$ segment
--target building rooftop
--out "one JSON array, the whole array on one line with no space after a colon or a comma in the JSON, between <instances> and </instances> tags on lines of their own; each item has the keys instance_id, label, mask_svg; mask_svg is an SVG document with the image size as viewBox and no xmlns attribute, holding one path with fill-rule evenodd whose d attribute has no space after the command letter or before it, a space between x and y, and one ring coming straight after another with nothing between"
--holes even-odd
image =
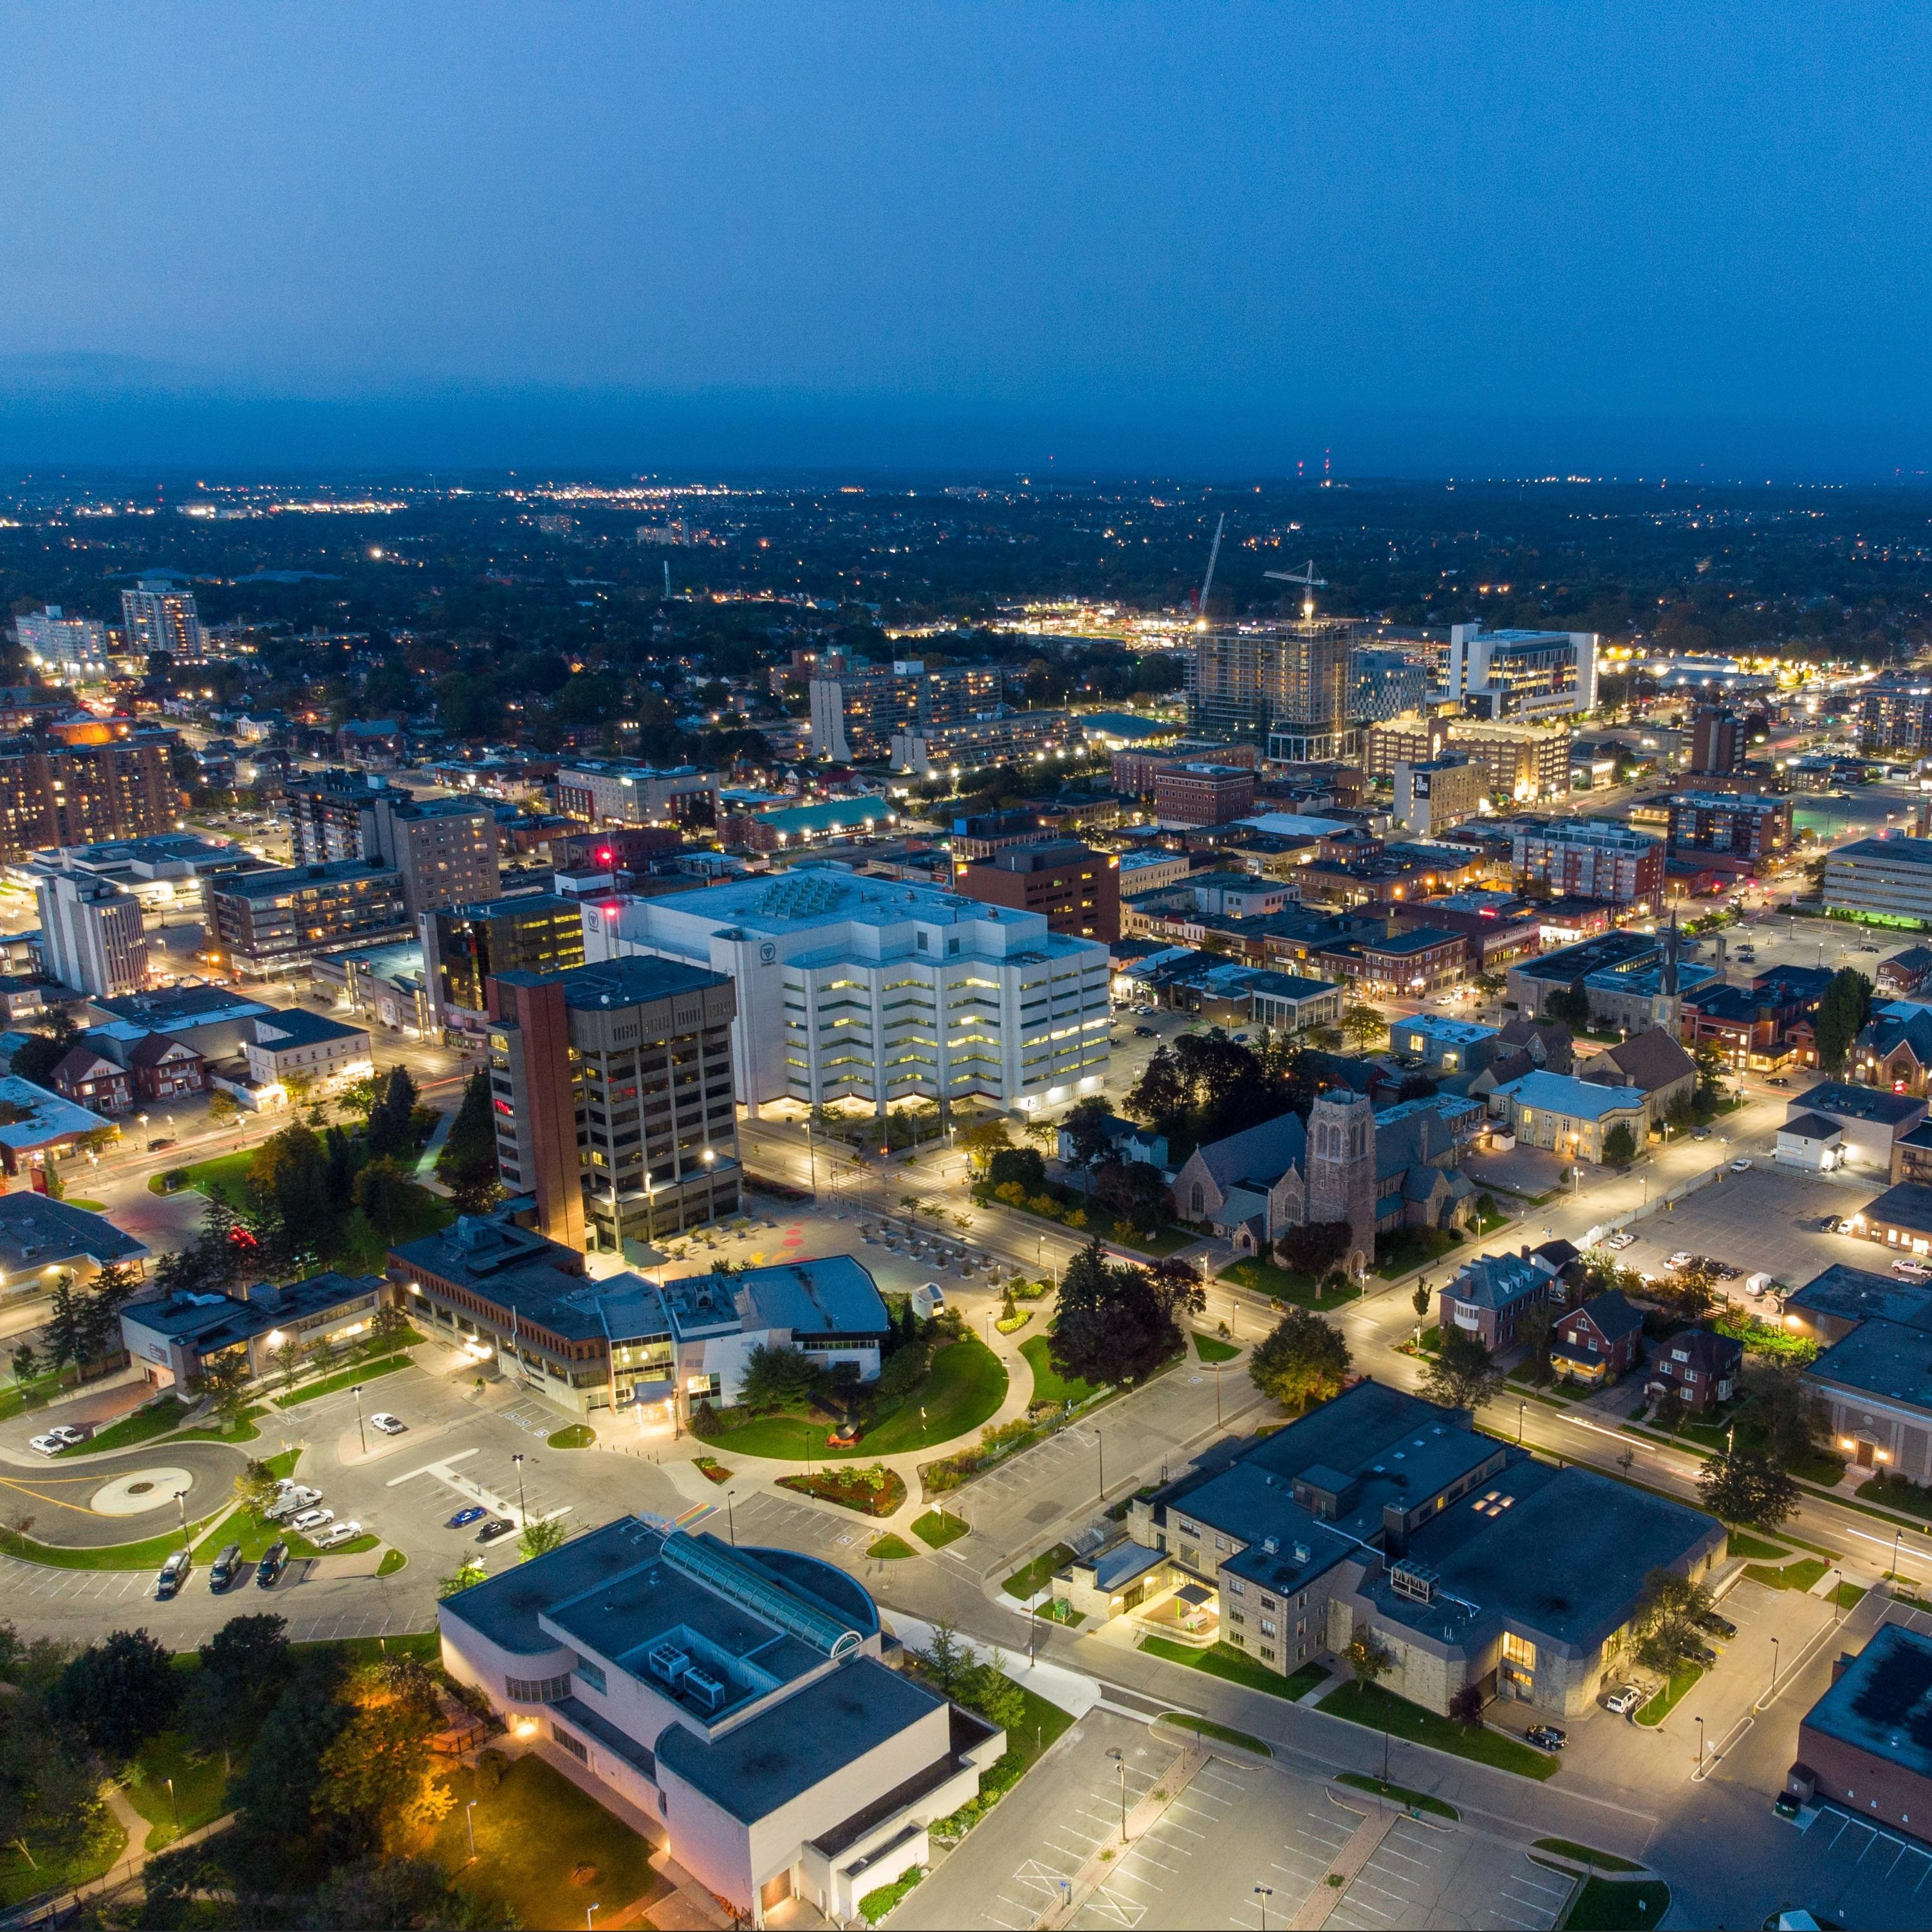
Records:
<instances>
[{"instance_id":1,"label":"building rooftop","mask_svg":"<svg viewBox=\"0 0 1932 1932\"><path fill-rule=\"evenodd\" d=\"M1496 1088L1497 1094L1509 1096L1520 1107L1553 1113L1568 1118L1598 1120L1610 1113L1640 1108L1645 1100L1641 1088L1616 1087L1539 1070Z\"/></svg>"},{"instance_id":2,"label":"building rooftop","mask_svg":"<svg viewBox=\"0 0 1932 1932\"><path fill-rule=\"evenodd\" d=\"M1526 1256L1482 1256L1463 1264L1442 1292L1444 1295L1478 1308L1498 1310L1540 1292L1548 1283L1550 1274Z\"/></svg>"},{"instance_id":3,"label":"building rooftop","mask_svg":"<svg viewBox=\"0 0 1932 1932\"><path fill-rule=\"evenodd\" d=\"M1423 926L1384 938L1364 938L1360 943L1363 951L1402 958L1449 944L1466 944L1463 934Z\"/></svg>"},{"instance_id":4,"label":"building rooftop","mask_svg":"<svg viewBox=\"0 0 1932 1932\"><path fill-rule=\"evenodd\" d=\"M224 895L256 899L272 898L310 887L364 878L399 880L401 875L396 868L376 862L350 860L255 872L227 874L212 882L212 889Z\"/></svg>"},{"instance_id":5,"label":"building rooftop","mask_svg":"<svg viewBox=\"0 0 1932 1932\"><path fill-rule=\"evenodd\" d=\"M1896 864L1932 866L1932 839L1900 836L1867 838L1837 848L1829 854L1829 863L1847 860L1880 860Z\"/></svg>"},{"instance_id":6,"label":"building rooftop","mask_svg":"<svg viewBox=\"0 0 1932 1932\"><path fill-rule=\"evenodd\" d=\"M758 821L788 837L893 824L899 815L889 800L878 796L862 798L826 800L819 803L785 807L758 814Z\"/></svg>"},{"instance_id":7,"label":"building rooftop","mask_svg":"<svg viewBox=\"0 0 1932 1932\"><path fill-rule=\"evenodd\" d=\"M1807 1371L1808 1376L1923 1408L1932 1408L1932 1334L1927 1327L1870 1318L1816 1358Z\"/></svg>"},{"instance_id":8,"label":"building rooftop","mask_svg":"<svg viewBox=\"0 0 1932 1932\"><path fill-rule=\"evenodd\" d=\"M23 1153L102 1129L109 1124L103 1118L17 1076L0 1076L0 1108L20 1116L0 1125L0 1144Z\"/></svg>"},{"instance_id":9,"label":"building rooftop","mask_svg":"<svg viewBox=\"0 0 1932 1932\"><path fill-rule=\"evenodd\" d=\"M304 1008L278 1009L256 1018L255 1028L257 1043L276 1048L320 1044L328 1041L369 1038L368 1028L360 1025L346 1024Z\"/></svg>"},{"instance_id":10,"label":"building rooftop","mask_svg":"<svg viewBox=\"0 0 1932 1932\"><path fill-rule=\"evenodd\" d=\"M511 984L542 984L554 977L562 980L566 1006L584 1011L639 1005L727 983L723 976L708 970L659 956L629 956L568 968L555 975L512 971L498 976Z\"/></svg>"},{"instance_id":11,"label":"building rooftop","mask_svg":"<svg viewBox=\"0 0 1932 1932\"><path fill-rule=\"evenodd\" d=\"M202 1355L215 1352L364 1296L374 1297L384 1285L380 1276L352 1277L332 1271L279 1288L264 1282L250 1288L244 1297L184 1291L160 1298L129 1303L122 1310L123 1321L165 1340L190 1346Z\"/></svg>"},{"instance_id":12,"label":"building rooftop","mask_svg":"<svg viewBox=\"0 0 1932 1932\"><path fill-rule=\"evenodd\" d=\"M1897 1126L1907 1120L1916 1120L1926 1113L1925 1101L1873 1088L1825 1082L1792 1098L1786 1104L1795 1111L1808 1111Z\"/></svg>"},{"instance_id":13,"label":"building rooftop","mask_svg":"<svg viewBox=\"0 0 1932 1932\"><path fill-rule=\"evenodd\" d=\"M1598 972L1618 968L1629 969L1661 957L1662 943L1659 937L1624 928L1595 935L1578 944L1512 964L1510 971L1538 980L1562 980L1565 985Z\"/></svg>"},{"instance_id":14,"label":"building rooftop","mask_svg":"<svg viewBox=\"0 0 1932 1932\"><path fill-rule=\"evenodd\" d=\"M1932 1777L1932 1640L1900 1624L1882 1625L1802 1720L1802 1726L1900 1766L1922 1778Z\"/></svg>"},{"instance_id":15,"label":"building rooftop","mask_svg":"<svg viewBox=\"0 0 1932 1932\"><path fill-rule=\"evenodd\" d=\"M1089 713L1079 716L1076 721L1085 733L1132 741L1178 736L1179 728L1175 724L1132 714L1114 711Z\"/></svg>"},{"instance_id":16,"label":"building rooftop","mask_svg":"<svg viewBox=\"0 0 1932 1932\"><path fill-rule=\"evenodd\" d=\"M106 1016L110 1022L128 1022L145 1030L166 1032L219 1022L270 1015L278 1010L224 986L206 985L160 988L136 994L110 997L91 996L89 1008Z\"/></svg>"},{"instance_id":17,"label":"building rooftop","mask_svg":"<svg viewBox=\"0 0 1932 1932\"><path fill-rule=\"evenodd\" d=\"M106 1217L28 1190L0 1195L0 1272L16 1288L21 1274L52 1268L84 1256L99 1265L140 1258L151 1252L145 1244L116 1228Z\"/></svg>"},{"instance_id":18,"label":"building rooftop","mask_svg":"<svg viewBox=\"0 0 1932 1932\"><path fill-rule=\"evenodd\" d=\"M1823 1270L1786 1298L1784 1306L1841 1319L1863 1322L1876 1318L1932 1331L1932 1286L1838 1264Z\"/></svg>"},{"instance_id":19,"label":"building rooftop","mask_svg":"<svg viewBox=\"0 0 1932 1932\"><path fill-rule=\"evenodd\" d=\"M1776 1130L1778 1135L1814 1141L1827 1141L1842 1135L1843 1129L1840 1124L1822 1115L1809 1112L1801 1112L1781 1124Z\"/></svg>"},{"instance_id":20,"label":"building rooftop","mask_svg":"<svg viewBox=\"0 0 1932 1932\"><path fill-rule=\"evenodd\" d=\"M1420 1035L1444 1046L1470 1047L1500 1036L1498 1028L1473 1022L1461 1021L1441 1016L1423 1013L1403 1017L1392 1024L1391 1039Z\"/></svg>"}]
</instances>

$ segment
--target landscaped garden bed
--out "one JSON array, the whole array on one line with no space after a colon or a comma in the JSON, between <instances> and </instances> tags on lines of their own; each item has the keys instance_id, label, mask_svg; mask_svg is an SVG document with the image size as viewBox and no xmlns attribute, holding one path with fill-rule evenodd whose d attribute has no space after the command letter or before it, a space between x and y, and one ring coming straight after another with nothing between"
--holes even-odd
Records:
<instances>
[{"instance_id":1,"label":"landscaped garden bed","mask_svg":"<svg viewBox=\"0 0 1932 1932\"><path fill-rule=\"evenodd\" d=\"M699 1472L715 1484L722 1484L730 1480L733 1472L729 1468L709 1455L701 1455L694 1459L694 1464Z\"/></svg>"},{"instance_id":2,"label":"landscaped garden bed","mask_svg":"<svg viewBox=\"0 0 1932 1932\"><path fill-rule=\"evenodd\" d=\"M876 1464L868 1467L824 1469L807 1474L789 1475L779 1479L778 1486L876 1517L891 1516L906 1500L906 1489L903 1480L894 1472Z\"/></svg>"},{"instance_id":3,"label":"landscaped garden bed","mask_svg":"<svg viewBox=\"0 0 1932 1932\"><path fill-rule=\"evenodd\" d=\"M914 1520L913 1531L932 1548L938 1550L970 1534L970 1525L964 1517L940 1509L930 1510Z\"/></svg>"}]
</instances>

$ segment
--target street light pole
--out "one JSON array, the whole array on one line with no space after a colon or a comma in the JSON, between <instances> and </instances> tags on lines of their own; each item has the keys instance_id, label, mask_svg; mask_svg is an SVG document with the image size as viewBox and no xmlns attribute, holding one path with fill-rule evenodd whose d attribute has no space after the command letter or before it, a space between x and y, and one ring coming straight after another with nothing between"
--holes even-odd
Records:
<instances>
[{"instance_id":1,"label":"street light pole","mask_svg":"<svg viewBox=\"0 0 1932 1932\"><path fill-rule=\"evenodd\" d=\"M1772 1640L1773 1653L1771 1684L1768 1694L1774 1698L1779 1664L1779 1640L1774 1635Z\"/></svg>"},{"instance_id":2,"label":"street light pole","mask_svg":"<svg viewBox=\"0 0 1932 1932\"><path fill-rule=\"evenodd\" d=\"M1102 1431L1096 1426L1096 1452L1098 1460L1100 1488L1099 1499L1104 1502L1106 1488L1104 1472L1104 1444Z\"/></svg>"},{"instance_id":3,"label":"street light pole","mask_svg":"<svg viewBox=\"0 0 1932 1932\"><path fill-rule=\"evenodd\" d=\"M1695 1719L1698 1729L1699 1745L1697 1774L1700 1779L1703 1773L1705 1759L1705 1720L1701 1714Z\"/></svg>"},{"instance_id":4,"label":"street light pole","mask_svg":"<svg viewBox=\"0 0 1932 1932\"><path fill-rule=\"evenodd\" d=\"M184 1550L190 1546L190 1539L185 1508L186 1489L181 1489L175 1493L180 1514Z\"/></svg>"},{"instance_id":5,"label":"street light pole","mask_svg":"<svg viewBox=\"0 0 1932 1932\"><path fill-rule=\"evenodd\" d=\"M356 1399L358 1417L358 1435L362 1453L367 1455L366 1430L364 1427L362 1401L362 1384L355 1384L351 1390Z\"/></svg>"},{"instance_id":6,"label":"street light pole","mask_svg":"<svg viewBox=\"0 0 1932 1932\"><path fill-rule=\"evenodd\" d=\"M728 1490L724 1498L728 1511L728 1528L732 1546L735 1548L735 1522L733 1502L735 1490Z\"/></svg>"},{"instance_id":7,"label":"street light pole","mask_svg":"<svg viewBox=\"0 0 1932 1932\"><path fill-rule=\"evenodd\" d=\"M1274 1888L1264 1884L1257 1884L1252 1888L1259 1904L1261 1921L1260 1932L1267 1932L1266 1917L1267 1900L1274 1895Z\"/></svg>"},{"instance_id":8,"label":"street light pole","mask_svg":"<svg viewBox=\"0 0 1932 1932\"><path fill-rule=\"evenodd\" d=\"M519 1487L519 1516L523 1526L527 1528L527 1514L524 1470L524 1456L523 1452L513 1453L512 1460L516 1468Z\"/></svg>"},{"instance_id":9,"label":"street light pole","mask_svg":"<svg viewBox=\"0 0 1932 1932\"><path fill-rule=\"evenodd\" d=\"M468 1838L470 1856L472 1859L476 1856L473 1828L473 1812L476 1800L467 1801L466 1806L466 1824L468 1832Z\"/></svg>"},{"instance_id":10,"label":"street light pole","mask_svg":"<svg viewBox=\"0 0 1932 1932\"><path fill-rule=\"evenodd\" d=\"M1106 1754L1116 1762L1120 1779L1120 1829L1124 1849L1128 1843L1127 1814L1125 1785L1125 1767L1124 1754L1119 1748L1110 1748Z\"/></svg>"}]
</instances>

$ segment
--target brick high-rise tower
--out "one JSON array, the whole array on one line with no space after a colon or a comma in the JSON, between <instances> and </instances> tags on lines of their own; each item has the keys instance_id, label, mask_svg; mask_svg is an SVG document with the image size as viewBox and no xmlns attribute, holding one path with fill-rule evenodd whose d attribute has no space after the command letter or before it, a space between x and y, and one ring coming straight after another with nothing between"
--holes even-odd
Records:
<instances>
[{"instance_id":1,"label":"brick high-rise tower","mask_svg":"<svg viewBox=\"0 0 1932 1932\"><path fill-rule=\"evenodd\" d=\"M1307 1125L1307 1220L1310 1223L1348 1222L1352 1244L1347 1261L1352 1273L1359 1274L1374 1260L1376 1187L1376 1127L1372 1105L1366 1095L1329 1094L1316 1099Z\"/></svg>"}]
</instances>

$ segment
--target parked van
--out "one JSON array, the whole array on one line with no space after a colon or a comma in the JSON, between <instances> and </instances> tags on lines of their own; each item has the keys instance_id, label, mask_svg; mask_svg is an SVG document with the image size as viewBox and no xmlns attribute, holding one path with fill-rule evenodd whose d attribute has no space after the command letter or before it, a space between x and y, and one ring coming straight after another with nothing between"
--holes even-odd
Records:
<instances>
[{"instance_id":1,"label":"parked van","mask_svg":"<svg viewBox=\"0 0 1932 1932\"><path fill-rule=\"evenodd\" d=\"M159 1600L168 1600L176 1596L188 1578L191 1566L191 1557L189 1550L184 1549L170 1555L163 1567L158 1580L157 1597Z\"/></svg>"},{"instance_id":2,"label":"parked van","mask_svg":"<svg viewBox=\"0 0 1932 1932\"><path fill-rule=\"evenodd\" d=\"M1756 1272L1747 1276L1744 1285L1747 1293L1753 1297L1762 1296L1772 1292L1775 1286L1775 1278L1766 1272Z\"/></svg>"},{"instance_id":3,"label":"parked van","mask_svg":"<svg viewBox=\"0 0 1932 1932\"><path fill-rule=\"evenodd\" d=\"M944 1311L946 1304L943 1289L938 1282L928 1282L913 1288L910 1299L914 1312L923 1319L931 1319Z\"/></svg>"}]
</instances>

